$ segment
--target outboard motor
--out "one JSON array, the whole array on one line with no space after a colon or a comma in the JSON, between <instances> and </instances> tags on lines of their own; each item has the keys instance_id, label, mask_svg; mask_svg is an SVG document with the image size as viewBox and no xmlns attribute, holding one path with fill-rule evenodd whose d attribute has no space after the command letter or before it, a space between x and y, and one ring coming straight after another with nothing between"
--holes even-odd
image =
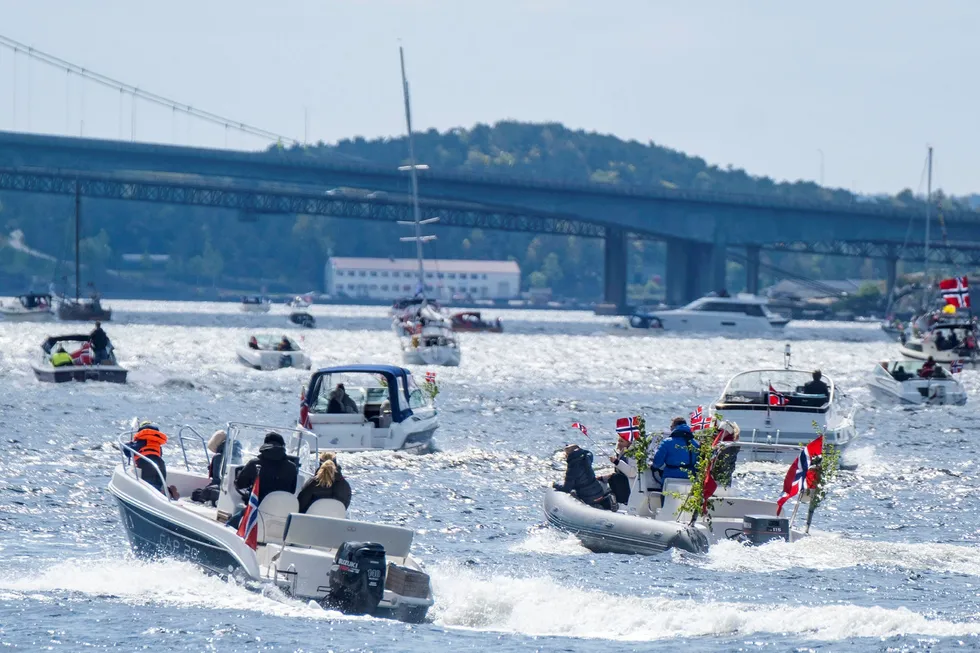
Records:
<instances>
[{"instance_id":1,"label":"outboard motor","mask_svg":"<svg viewBox=\"0 0 980 653\"><path fill-rule=\"evenodd\" d=\"M327 604L347 614L370 614L374 612L383 597L386 578L386 556L384 547L380 544L367 542L345 542L339 547L329 574L330 590L327 599Z\"/></svg>"},{"instance_id":2,"label":"outboard motor","mask_svg":"<svg viewBox=\"0 0 980 653\"><path fill-rule=\"evenodd\" d=\"M743 519L743 528L739 540L750 545L761 545L773 540L780 540L789 541L789 519L760 515L746 515Z\"/></svg>"}]
</instances>

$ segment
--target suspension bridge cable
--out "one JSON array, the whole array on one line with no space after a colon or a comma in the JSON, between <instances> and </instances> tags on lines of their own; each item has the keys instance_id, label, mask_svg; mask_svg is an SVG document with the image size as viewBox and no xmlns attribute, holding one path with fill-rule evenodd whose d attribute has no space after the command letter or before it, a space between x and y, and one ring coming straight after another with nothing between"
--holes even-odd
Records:
<instances>
[{"instance_id":1,"label":"suspension bridge cable","mask_svg":"<svg viewBox=\"0 0 980 653\"><path fill-rule=\"evenodd\" d=\"M31 59L35 59L45 64L68 72L108 88L131 94L134 99L134 108L136 98L181 112L204 121L228 128L232 127L246 134L289 145L297 145L301 142L296 139L193 107L97 73L4 36L0 34L0 46L12 50L16 61L16 53L21 52L28 56L28 66ZM28 94L30 91L30 80L28 76Z\"/></svg>"}]
</instances>

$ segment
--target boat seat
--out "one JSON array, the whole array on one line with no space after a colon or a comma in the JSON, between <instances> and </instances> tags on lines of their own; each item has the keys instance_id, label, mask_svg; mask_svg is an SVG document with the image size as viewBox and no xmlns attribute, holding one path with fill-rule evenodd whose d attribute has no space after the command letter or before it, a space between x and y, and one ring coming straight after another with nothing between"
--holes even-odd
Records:
<instances>
[{"instance_id":1,"label":"boat seat","mask_svg":"<svg viewBox=\"0 0 980 653\"><path fill-rule=\"evenodd\" d=\"M342 502L338 500L325 498L314 501L305 514L342 519L347 519L347 511Z\"/></svg>"},{"instance_id":2,"label":"boat seat","mask_svg":"<svg viewBox=\"0 0 980 653\"><path fill-rule=\"evenodd\" d=\"M282 542L287 520L290 514L299 511L298 499L290 492L275 491L270 493L263 499L258 508L257 539L258 543L275 542Z\"/></svg>"}]
</instances>

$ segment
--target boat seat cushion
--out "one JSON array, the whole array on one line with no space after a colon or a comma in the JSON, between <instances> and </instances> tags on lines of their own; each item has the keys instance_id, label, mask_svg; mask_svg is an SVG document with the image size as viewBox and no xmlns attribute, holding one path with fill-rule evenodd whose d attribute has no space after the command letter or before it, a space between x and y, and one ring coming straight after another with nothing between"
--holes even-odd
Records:
<instances>
[{"instance_id":1,"label":"boat seat cushion","mask_svg":"<svg viewBox=\"0 0 980 653\"><path fill-rule=\"evenodd\" d=\"M320 499L313 502L305 514L342 519L347 519L347 512L345 506L340 500L326 498Z\"/></svg>"},{"instance_id":2,"label":"boat seat cushion","mask_svg":"<svg viewBox=\"0 0 980 653\"><path fill-rule=\"evenodd\" d=\"M261 543L272 542L282 542L287 520L290 514L299 510L298 500L292 493L276 491L268 494L259 505L258 528L257 541Z\"/></svg>"},{"instance_id":3,"label":"boat seat cushion","mask_svg":"<svg viewBox=\"0 0 980 653\"><path fill-rule=\"evenodd\" d=\"M283 540L285 545L290 545L334 549L347 541L375 542L383 545L387 556L403 558L408 556L414 535L412 530L399 527L298 513L289 515Z\"/></svg>"}]
</instances>

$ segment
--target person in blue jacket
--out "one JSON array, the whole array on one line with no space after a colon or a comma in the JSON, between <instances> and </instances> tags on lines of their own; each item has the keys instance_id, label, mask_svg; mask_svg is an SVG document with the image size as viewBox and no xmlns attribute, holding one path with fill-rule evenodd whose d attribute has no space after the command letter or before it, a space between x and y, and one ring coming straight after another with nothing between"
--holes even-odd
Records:
<instances>
[{"instance_id":1,"label":"person in blue jacket","mask_svg":"<svg viewBox=\"0 0 980 653\"><path fill-rule=\"evenodd\" d=\"M654 471L654 478L662 484L665 479L672 478L688 480L695 475L697 462L699 454L699 443L695 438L690 428L683 417L675 417L671 423L671 434L661 442L654 456L651 467Z\"/></svg>"}]
</instances>

